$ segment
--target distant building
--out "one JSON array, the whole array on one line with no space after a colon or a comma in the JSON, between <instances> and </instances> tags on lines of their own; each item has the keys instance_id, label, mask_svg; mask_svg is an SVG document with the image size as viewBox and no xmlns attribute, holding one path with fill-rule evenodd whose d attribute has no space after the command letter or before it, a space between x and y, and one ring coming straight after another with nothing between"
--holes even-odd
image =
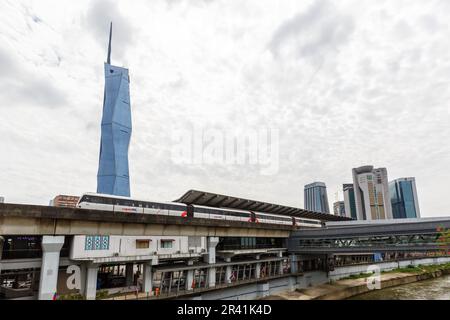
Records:
<instances>
[{"instance_id":1,"label":"distant building","mask_svg":"<svg viewBox=\"0 0 450 320\"><path fill-rule=\"evenodd\" d=\"M4 197L0 197L0 203L4 203L4 199L5 201Z\"/></svg>"},{"instance_id":2,"label":"distant building","mask_svg":"<svg viewBox=\"0 0 450 320\"><path fill-rule=\"evenodd\" d=\"M344 200L345 211L346 217L348 217L356 220L357 219L357 215L355 197L353 184L344 184L343 186Z\"/></svg>"},{"instance_id":3,"label":"distant building","mask_svg":"<svg viewBox=\"0 0 450 320\"><path fill-rule=\"evenodd\" d=\"M335 202L333 206L334 212L335 215L340 216L346 216L345 209L344 201L337 201L339 202Z\"/></svg>"},{"instance_id":4,"label":"distant building","mask_svg":"<svg viewBox=\"0 0 450 320\"><path fill-rule=\"evenodd\" d=\"M326 187L325 183L321 182L315 182L304 186L304 201L305 209L311 211L325 213L329 214L330 213L327 195Z\"/></svg>"},{"instance_id":5,"label":"distant building","mask_svg":"<svg viewBox=\"0 0 450 320\"><path fill-rule=\"evenodd\" d=\"M50 201L50 206L61 207L68 207L75 208L80 198L76 196L59 195L54 198L54 199Z\"/></svg>"},{"instance_id":6,"label":"distant building","mask_svg":"<svg viewBox=\"0 0 450 320\"><path fill-rule=\"evenodd\" d=\"M128 153L129 146L132 130L131 112L129 87L130 83L129 73L128 69L112 65L111 62L111 53L112 23L111 25L107 61L104 65L105 79L105 85L103 105L103 113L101 125L101 138L99 164L97 179L97 193L129 197L130 191Z\"/></svg>"},{"instance_id":7,"label":"distant building","mask_svg":"<svg viewBox=\"0 0 450 320\"><path fill-rule=\"evenodd\" d=\"M400 178L390 182L389 187L393 216L394 219L411 218L420 218L420 212L419 207L416 187L415 178L412 177L408 178Z\"/></svg>"},{"instance_id":8,"label":"distant building","mask_svg":"<svg viewBox=\"0 0 450 320\"><path fill-rule=\"evenodd\" d=\"M355 197L355 201L358 220L370 220L393 219L391 203L389 194L389 190L387 172L386 168L378 168L376 169L372 166L363 166L352 170L353 176L353 182Z\"/></svg>"}]
</instances>

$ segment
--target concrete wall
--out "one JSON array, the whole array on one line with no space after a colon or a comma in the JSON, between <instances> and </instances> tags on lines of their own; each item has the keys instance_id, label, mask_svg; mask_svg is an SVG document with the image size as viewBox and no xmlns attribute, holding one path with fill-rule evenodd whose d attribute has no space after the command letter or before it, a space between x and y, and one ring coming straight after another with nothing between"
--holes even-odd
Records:
<instances>
[{"instance_id":1,"label":"concrete wall","mask_svg":"<svg viewBox=\"0 0 450 320\"><path fill-rule=\"evenodd\" d=\"M188 237L179 237L163 236L157 237L135 236L110 236L108 250L85 250L85 246L86 236L74 236L70 253L70 258L74 260L81 259L95 258L118 257L145 256L154 255L155 251L159 255L167 255L179 253L182 254L186 254L190 253L190 250L194 250L191 253L202 253L202 250L206 250L206 241L204 237L202 239L199 247L188 247ZM141 249L136 248L136 240L151 240L150 243L149 248ZM161 240L165 239L168 240L174 239L172 248L161 248Z\"/></svg>"},{"instance_id":2,"label":"concrete wall","mask_svg":"<svg viewBox=\"0 0 450 320\"><path fill-rule=\"evenodd\" d=\"M356 275L362 273L368 273L368 267L375 265L379 267L381 271L389 271L394 269L406 267L410 265L416 265L414 266L423 265L433 265L442 264L450 262L450 257L443 257L439 258L432 258L418 259L404 260L397 262L382 262L364 265L357 265L342 267L338 267L333 271L329 273L329 280L338 280L347 277L351 275Z\"/></svg>"},{"instance_id":3,"label":"concrete wall","mask_svg":"<svg viewBox=\"0 0 450 320\"><path fill-rule=\"evenodd\" d=\"M187 298L191 300L252 300L287 291L293 291L298 288L304 288L325 283L328 281L327 276L325 272L308 272L301 276L288 276L271 280L234 287L204 293L199 296Z\"/></svg>"}]
</instances>

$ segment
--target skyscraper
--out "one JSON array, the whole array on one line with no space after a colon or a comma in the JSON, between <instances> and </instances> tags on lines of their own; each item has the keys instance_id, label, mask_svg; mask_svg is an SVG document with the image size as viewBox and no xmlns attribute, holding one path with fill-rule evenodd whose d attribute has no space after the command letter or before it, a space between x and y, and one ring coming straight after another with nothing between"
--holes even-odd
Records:
<instances>
[{"instance_id":1,"label":"skyscraper","mask_svg":"<svg viewBox=\"0 0 450 320\"><path fill-rule=\"evenodd\" d=\"M329 207L327 195L326 187L325 183L321 182L315 182L304 186L304 199L305 209L307 210L324 213L329 213Z\"/></svg>"},{"instance_id":2,"label":"skyscraper","mask_svg":"<svg viewBox=\"0 0 450 320\"><path fill-rule=\"evenodd\" d=\"M129 76L128 69L111 65L111 58L112 22L110 30L107 61L104 65L105 81L103 112L101 127L101 141L98 173L97 178L97 192L99 193L130 197L129 171L128 160L128 152L132 129L129 86L130 81Z\"/></svg>"},{"instance_id":3,"label":"skyscraper","mask_svg":"<svg viewBox=\"0 0 450 320\"><path fill-rule=\"evenodd\" d=\"M333 204L334 214L335 215L344 217L346 216L345 209L344 201L338 201Z\"/></svg>"},{"instance_id":4,"label":"skyscraper","mask_svg":"<svg viewBox=\"0 0 450 320\"><path fill-rule=\"evenodd\" d=\"M358 220L368 220L393 219L389 191L387 173L386 168L380 168L376 169L372 166L363 166L352 170L353 174L353 182L356 208Z\"/></svg>"},{"instance_id":5,"label":"skyscraper","mask_svg":"<svg viewBox=\"0 0 450 320\"><path fill-rule=\"evenodd\" d=\"M417 194L415 178L400 178L390 182L389 184L389 188L391 200L393 216L394 219L411 218L420 218L420 213Z\"/></svg>"},{"instance_id":6,"label":"skyscraper","mask_svg":"<svg viewBox=\"0 0 450 320\"><path fill-rule=\"evenodd\" d=\"M348 217L356 220L357 219L357 215L355 197L354 189L353 184L344 184L343 186L344 200L345 211L346 217Z\"/></svg>"}]
</instances>

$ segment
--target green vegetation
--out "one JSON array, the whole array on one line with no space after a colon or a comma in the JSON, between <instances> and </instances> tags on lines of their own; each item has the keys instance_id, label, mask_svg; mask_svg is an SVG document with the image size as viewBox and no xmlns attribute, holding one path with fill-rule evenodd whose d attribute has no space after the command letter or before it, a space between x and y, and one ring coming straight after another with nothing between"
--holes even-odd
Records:
<instances>
[{"instance_id":1,"label":"green vegetation","mask_svg":"<svg viewBox=\"0 0 450 320\"><path fill-rule=\"evenodd\" d=\"M62 295L58 297L58 300L84 300L84 297L80 294L68 294L66 295Z\"/></svg>"},{"instance_id":2,"label":"green vegetation","mask_svg":"<svg viewBox=\"0 0 450 320\"><path fill-rule=\"evenodd\" d=\"M415 273L419 274L422 273L435 272L441 270L450 270L450 263L445 263L447 264L433 265L416 265L418 266L410 265L406 266L408 267L399 268L388 271L382 271L383 274L392 273ZM354 279L367 278L373 275L373 273L360 273L343 278L340 280Z\"/></svg>"},{"instance_id":3,"label":"green vegetation","mask_svg":"<svg viewBox=\"0 0 450 320\"><path fill-rule=\"evenodd\" d=\"M351 275L347 277L341 279L341 280L354 279L366 278L371 276L375 273L359 273L361 274L357 274Z\"/></svg>"},{"instance_id":4,"label":"green vegetation","mask_svg":"<svg viewBox=\"0 0 450 320\"><path fill-rule=\"evenodd\" d=\"M424 266L426 265L420 265L416 266L410 265L406 267L402 268L395 269L386 273L390 273L398 272L407 273L420 273L435 272L441 270L450 270L450 263L445 263L447 264L435 265L430 265Z\"/></svg>"},{"instance_id":5,"label":"green vegetation","mask_svg":"<svg viewBox=\"0 0 450 320\"><path fill-rule=\"evenodd\" d=\"M101 290L103 291L98 291L96 294L96 299L98 300L103 299L108 297L108 291L106 290Z\"/></svg>"}]
</instances>

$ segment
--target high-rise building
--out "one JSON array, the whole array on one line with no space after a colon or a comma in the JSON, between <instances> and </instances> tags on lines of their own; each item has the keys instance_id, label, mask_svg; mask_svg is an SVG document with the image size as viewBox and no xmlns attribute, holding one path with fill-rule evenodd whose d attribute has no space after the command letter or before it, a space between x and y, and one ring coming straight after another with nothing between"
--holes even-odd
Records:
<instances>
[{"instance_id":1,"label":"high-rise building","mask_svg":"<svg viewBox=\"0 0 450 320\"><path fill-rule=\"evenodd\" d=\"M363 166L352 170L353 174L353 182L357 215L358 220L368 220L393 219L392 213L387 174L386 168L380 168L376 169L372 166Z\"/></svg>"},{"instance_id":2,"label":"high-rise building","mask_svg":"<svg viewBox=\"0 0 450 320\"><path fill-rule=\"evenodd\" d=\"M315 182L304 186L304 199L305 209L316 212L326 213L330 214L326 188L325 183L321 182Z\"/></svg>"},{"instance_id":3,"label":"high-rise building","mask_svg":"<svg viewBox=\"0 0 450 320\"><path fill-rule=\"evenodd\" d=\"M4 203L4 197L0 197L0 203Z\"/></svg>"},{"instance_id":4,"label":"high-rise building","mask_svg":"<svg viewBox=\"0 0 450 320\"><path fill-rule=\"evenodd\" d=\"M344 200L345 211L346 217L351 218L356 220L357 219L357 215L355 197L354 189L353 184L344 184L343 186Z\"/></svg>"},{"instance_id":5,"label":"high-rise building","mask_svg":"<svg viewBox=\"0 0 450 320\"><path fill-rule=\"evenodd\" d=\"M81 197L76 196L60 195L59 195L54 198L54 199L50 201L50 206L61 207L68 207L75 208L80 198Z\"/></svg>"},{"instance_id":6,"label":"high-rise building","mask_svg":"<svg viewBox=\"0 0 450 320\"><path fill-rule=\"evenodd\" d=\"M129 169L128 162L128 152L132 129L129 84L130 82L128 69L111 65L111 54L112 24L111 22L109 41L107 61L104 65L105 79L105 84L102 121L101 126L101 141L98 173L97 180L97 192L99 193L130 197Z\"/></svg>"},{"instance_id":7,"label":"high-rise building","mask_svg":"<svg viewBox=\"0 0 450 320\"><path fill-rule=\"evenodd\" d=\"M346 216L345 212L345 208L344 201L338 201L333 204L334 213L335 215L344 217Z\"/></svg>"},{"instance_id":8,"label":"high-rise building","mask_svg":"<svg viewBox=\"0 0 450 320\"><path fill-rule=\"evenodd\" d=\"M393 181L389 182L389 189L393 215L393 219L412 218L420 218L420 212L419 207L416 187L415 178L411 177L409 178L400 178Z\"/></svg>"}]
</instances>

